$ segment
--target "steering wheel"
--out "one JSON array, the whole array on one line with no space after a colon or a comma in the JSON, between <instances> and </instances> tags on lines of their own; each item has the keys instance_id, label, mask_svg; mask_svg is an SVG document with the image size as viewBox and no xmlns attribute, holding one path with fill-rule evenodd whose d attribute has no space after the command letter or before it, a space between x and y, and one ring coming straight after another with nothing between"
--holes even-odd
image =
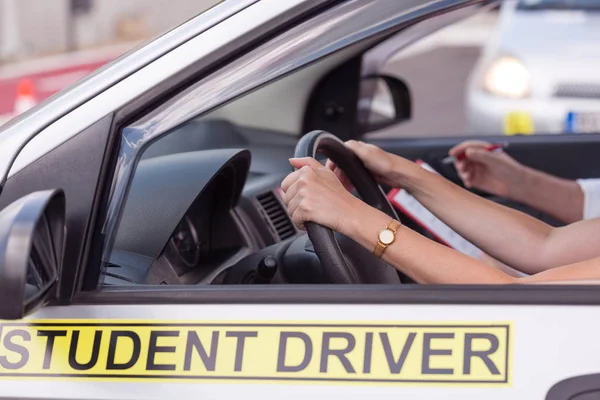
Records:
<instances>
[{"instance_id":1,"label":"steering wheel","mask_svg":"<svg viewBox=\"0 0 600 400\"><path fill-rule=\"evenodd\" d=\"M400 283L400 277L405 277L373 254L354 242L349 246L344 246L347 257L344 256L333 230L315 223L307 222L305 226L309 238L322 265L324 278L329 283ZM295 157L314 157L319 153L329 158L345 173L356 189L358 193L367 204L382 211L394 219L399 220L397 213L388 200L382 189L360 160L339 138L325 131L312 131L301 138L295 147ZM341 236L339 240L350 240Z\"/></svg>"}]
</instances>

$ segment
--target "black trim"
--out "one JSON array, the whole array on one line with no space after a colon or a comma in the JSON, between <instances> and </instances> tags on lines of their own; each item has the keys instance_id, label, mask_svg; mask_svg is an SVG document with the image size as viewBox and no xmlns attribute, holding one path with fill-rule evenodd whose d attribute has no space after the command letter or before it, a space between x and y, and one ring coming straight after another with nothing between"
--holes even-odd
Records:
<instances>
[{"instance_id":1,"label":"black trim","mask_svg":"<svg viewBox=\"0 0 600 400\"><path fill-rule=\"evenodd\" d=\"M301 135L317 130L330 132L344 141L357 138L359 134L359 128L357 124L358 116L357 108L359 100L362 60L363 55L359 54L331 71L321 78L311 92L304 114Z\"/></svg>"},{"instance_id":2,"label":"black trim","mask_svg":"<svg viewBox=\"0 0 600 400\"><path fill-rule=\"evenodd\" d=\"M374 304L489 305L600 305L600 290L599 286L567 285L400 285L267 285L245 286L161 286L138 286L134 288L114 287L106 287L96 291L78 293L72 302L76 305L121 305L188 304Z\"/></svg>"},{"instance_id":3,"label":"black trim","mask_svg":"<svg viewBox=\"0 0 600 400\"><path fill-rule=\"evenodd\" d=\"M549 390L545 399L548 400L577 400L578 396L594 393L600 398L600 373L595 374L583 375L566 379L557 383ZM589 400L593 397L583 397Z\"/></svg>"},{"instance_id":4,"label":"black trim","mask_svg":"<svg viewBox=\"0 0 600 400\"><path fill-rule=\"evenodd\" d=\"M0 198L0 210L14 201L32 192L51 189L63 189L66 199L66 222L67 230L62 268L59 282L58 303L63 304L70 301L75 290L76 279L89 244L88 233L95 230L95 220L93 212L93 205L97 200L97 188L104 176L101 172L101 166L104 161L113 115L109 114L23 169L7 180Z\"/></svg>"},{"instance_id":5,"label":"black trim","mask_svg":"<svg viewBox=\"0 0 600 400\"><path fill-rule=\"evenodd\" d=\"M89 226L86 232L86 238L84 250L77 271L78 275L75 281L76 287L74 287L70 295L69 301L72 299L76 292L82 289L82 287L99 288L99 275L100 271L98 267L98 276L92 277L86 273L90 260L101 260L104 247L104 233L102 227L101 210L107 210L114 171L114 169L106 168L106 165L116 165L118 158L118 148L117 144L121 139L119 135L109 134L107 140L107 144L104 150L103 158L97 187L90 214L91 216ZM112 117L110 131L111 133L115 131L116 120Z\"/></svg>"}]
</instances>

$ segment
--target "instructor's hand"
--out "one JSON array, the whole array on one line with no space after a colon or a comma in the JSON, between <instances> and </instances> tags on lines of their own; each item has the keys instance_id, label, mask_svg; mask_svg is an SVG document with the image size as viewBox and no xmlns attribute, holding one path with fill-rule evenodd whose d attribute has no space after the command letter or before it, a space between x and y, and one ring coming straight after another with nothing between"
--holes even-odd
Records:
<instances>
[{"instance_id":1,"label":"instructor's hand","mask_svg":"<svg viewBox=\"0 0 600 400\"><path fill-rule=\"evenodd\" d=\"M449 151L449 155L456 156L465 153L466 157L463 160L454 162L459 176L467 188L475 188L498 196L509 197L512 193L519 189L527 169L503 151L497 152L490 152L485 149L490 143L479 141L466 141L456 146Z\"/></svg>"},{"instance_id":2,"label":"instructor's hand","mask_svg":"<svg viewBox=\"0 0 600 400\"><path fill-rule=\"evenodd\" d=\"M332 171L324 167L312 157L290 159L290 163L297 170L288 175L282 182L281 187L284 193L284 201L295 225L303 230L305 222L314 222L346 235L348 234L353 221L368 206L346 190Z\"/></svg>"}]
</instances>

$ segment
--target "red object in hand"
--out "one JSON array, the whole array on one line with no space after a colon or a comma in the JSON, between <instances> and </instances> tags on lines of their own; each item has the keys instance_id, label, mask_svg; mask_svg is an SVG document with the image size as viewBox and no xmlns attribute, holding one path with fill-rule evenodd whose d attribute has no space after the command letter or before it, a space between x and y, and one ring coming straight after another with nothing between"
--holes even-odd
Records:
<instances>
[{"instance_id":1,"label":"red object in hand","mask_svg":"<svg viewBox=\"0 0 600 400\"><path fill-rule=\"evenodd\" d=\"M449 156L443 159L441 163L447 164L451 163L455 161L461 161L465 159L466 158L466 154L467 153L463 152L456 157L453 156ZM504 149L509 145L506 143L503 144L493 144L485 147L486 152L487 151L494 151Z\"/></svg>"}]
</instances>

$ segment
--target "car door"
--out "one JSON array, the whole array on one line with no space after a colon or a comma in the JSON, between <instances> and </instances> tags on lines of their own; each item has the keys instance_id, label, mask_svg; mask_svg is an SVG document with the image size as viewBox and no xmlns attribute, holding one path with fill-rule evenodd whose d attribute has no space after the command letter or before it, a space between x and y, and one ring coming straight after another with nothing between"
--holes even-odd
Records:
<instances>
[{"instance_id":1,"label":"car door","mask_svg":"<svg viewBox=\"0 0 600 400\"><path fill-rule=\"evenodd\" d=\"M366 397L426 399L503 398L511 397L542 398L561 380L598 372L597 314L600 296L597 286L540 286L289 285L124 284L104 285L115 238L126 209L123 202L136 177L143 147L193 118L257 90L321 56L364 38L354 36L371 17L370 34L386 31L392 10L399 25L448 11L446 3L409 4L356 0L326 5L261 1L165 54L152 63L57 118L34 144L48 146L10 155L21 158L21 169L13 173L2 187L2 210L29 194L53 187L64 189L67 233L63 260L52 270L58 273L54 292L19 320L4 314L0 327L0 396L11 398L84 398L129 399L203 397L229 399ZM0 261L1 277L27 276L30 252L24 251L17 266L3 251ZM3 238L33 238L34 229L6 234L15 209L0 218ZM3 249L22 250L22 240L2 241ZM153 187L174 202L179 198L166 187ZM162 217L141 207L133 210L144 218ZM201 160L230 151L224 147L200 156ZM5 296L3 304L20 305L23 299ZM195 168L195 178L201 179L207 171ZM220 64L214 65L214 58L226 53ZM181 70L162 71L167 65ZM257 178L269 179L260 170ZM69 139L60 143L58 133ZM324 30L325 20L334 25Z\"/></svg>"}]
</instances>

